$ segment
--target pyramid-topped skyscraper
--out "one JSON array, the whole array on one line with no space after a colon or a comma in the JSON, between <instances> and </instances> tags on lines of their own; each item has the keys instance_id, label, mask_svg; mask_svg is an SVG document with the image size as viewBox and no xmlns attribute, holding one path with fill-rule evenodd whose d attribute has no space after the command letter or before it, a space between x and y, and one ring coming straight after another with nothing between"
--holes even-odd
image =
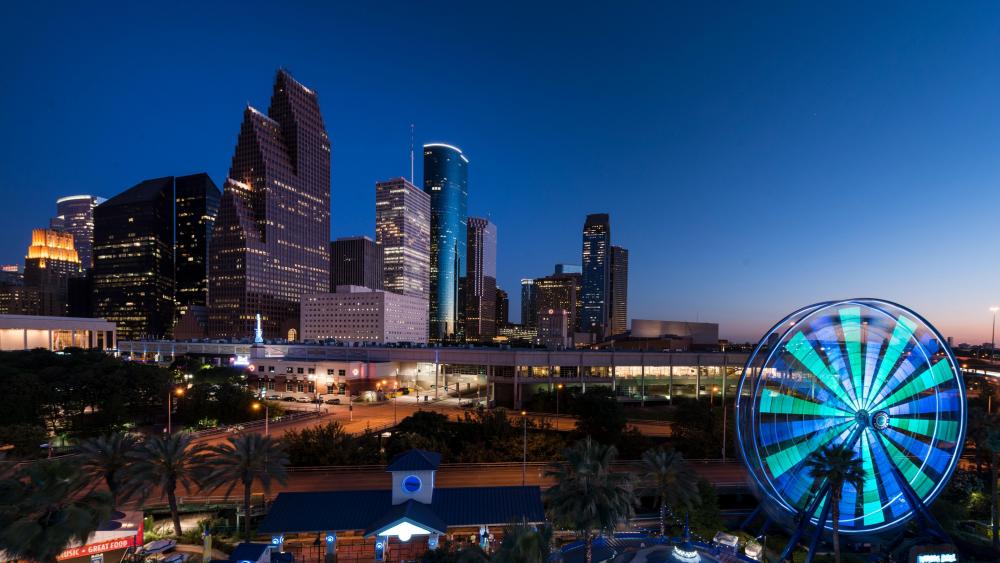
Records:
<instances>
[{"instance_id":1,"label":"pyramid-topped skyscraper","mask_svg":"<svg viewBox=\"0 0 1000 563\"><path fill-rule=\"evenodd\" d=\"M246 108L212 236L209 283L209 333L216 337L248 337L253 334L256 313L261 313L264 338L294 338L298 332L299 301L302 294L329 291L330 193L330 142L320 112L316 93L295 80L285 70L278 70L267 115L251 107Z\"/></svg>"}]
</instances>

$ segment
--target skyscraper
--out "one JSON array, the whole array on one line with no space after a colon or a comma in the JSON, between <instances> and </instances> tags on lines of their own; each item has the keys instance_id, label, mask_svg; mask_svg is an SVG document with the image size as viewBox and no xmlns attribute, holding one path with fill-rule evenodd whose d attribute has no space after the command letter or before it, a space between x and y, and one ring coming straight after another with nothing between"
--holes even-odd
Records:
<instances>
[{"instance_id":1,"label":"skyscraper","mask_svg":"<svg viewBox=\"0 0 1000 563\"><path fill-rule=\"evenodd\" d=\"M576 324L578 291L578 278L573 275L553 275L534 280L534 285L536 296L536 319L543 313L565 311L565 318L568 324L568 331L571 337Z\"/></svg>"},{"instance_id":2,"label":"skyscraper","mask_svg":"<svg viewBox=\"0 0 1000 563\"><path fill-rule=\"evenodd\" d=\"M460 338L462 309L459 289L462 278L466 275L467 211L467 170L468 160L459 148L450 145L436 143L424 145L424 191L431 195L430 302L430 339L438 341Z\"/></svg>"},{"instance_id":3,"label":"skyscraper","mask_svg":"<svg viewBox=\"0 0 1000 563\"><path fill-rule=\"evenodd\" d=\"M96 206L104 202L105 198L89 195L75 195L61 198L56 201L57 214L50 222L50 228L68 233L73 235L73 242L80 261L82 271L86 272L90 270L93 264L92 251L94 236L94 210Z\"/></svg>"},{"instance_id":4,"label":"skyscraper","mask_svg":"<svg viewBox=\"0 0 1000 563\"><path fill-rule=\"evenodd\" d=\"M228 177L225 183L218 216L212 232L209 285L209 333L219 337L245 337L252 334L256 314L261 313L264 336L269 337L297 337L300 299L303 294L329 291L330 195L330 143L319 108L316 93L296 81L285 70L278 70L267 116L249 105L245 110Z\"/></svg>"},{"instance_id":5,"label":"skyscraper","mask_svg":"<svg viewBox=\"0 0 1000 563\"><path fill-rule=\"evenodd\" d=\"M628 287L628 250L622 247L612 245L611 250L610 303L609 334L611 336L624 334L628 329L628 311L627 307Z\"/></svg>"},{"instance_id":6,"label":"skyscraper","mask_svg":"<svg viewBox=\"0 0 1000 563\"><path fill-rule=\"evenodd\" d=\"M525 327L537 327L537 314L538 310L535 284L535 280L530 278L521 279L521 325Z\"/></svg>"},{"instance_id":7,"label":"skyscraper","mask_svg":"<svg viewBox=\"0 0 1000 563\"><path fill-rule=\"evenodd\" d=\"M191 306L205 307L208 303L208 255L212 230L219 206L221 194L216 186L206 173L176 177L174 190L176 227L175 240L175 300L178 318Z\"/></svg>"},{"instance_id":8,"label":"skyscraper","mask_svg":"<svg viewBox=\"0 0 1000 563\"><path fill-rule=\"evenodd\" d=\"M611 244L609 214L589 214L586 219L583 231L582 260L582 285L580 331L596 334L598 338L604 338L609 315L609 298L611 269L610 264L610 248Z\"/></svg>"},{"instance_id":9,"label":"skyscraper","mask_svg":"<svg viewBox=\"0 0 1000 563\"><path fill-rule=\"evenodd\" d=\"M32 234L32 241L25 258L24 277L24 285L38 297L32 314L50 316L66 316L68 312L69 279L80 275L81 267L80 260L74 246L73 234L49 229L33 229Z\"/></svg>"},{"instance_id":10,"label":"skyscraper","mask_svg":"<svg viewBox=\"0 0 1000 563\"><path fill-rule=\"evenodd\" d=\"M174 221L173 176L143 181L96 207L94 215L93 282L95 315L116 323L120 339L168 338L173 321L174 301Z\"/></svg>"},{"instance_id":11,"label":"skyscraper","mask_svg":"<svg viewBox=\"0 0 1000 563\"><path fill-rule=\"evenodd\" d=\"M554 273L558 275L567 274L582 274L582 267L578 265L560 263L556 263Z\"/></svg>"},{"instance_id":12,"label":"skyscraper","mask_svg":"<svg viewBox=\"0 0 1000 563\"><path fill-rule=\"evenodd\" d=\"M364 287L369 289L378 290L383 289L383 249L371 239L365 236L340 238L330 243L331 260L330 281L331 292L335 290L337 286L347 285Z\"/></svg>"},{"instance_id":13,"label":"skyscraper","mask_svg":"<svg viewBox=\"0 0 1000 563\"><path fill-rule=\"evenodd\" d=\"M386 290L395 293L429 299L430 293L430 233L431 197L403 178L398 178L376 183L376 242L382 247L384 267L383 283Z\"/></svg>"},{"instance_id":14,"label":"skyscraper","mask_svg":"<svg viewBox=\"0 0 1000 563\"><path fill-rule=\"evenodd\" d=\"M465 339L469 341L489 342L496 334L496 300L497 296L496 277L497 227L486 218L470 217L467 223L467 274L465 278L465 289L463 294L465 313Z\"/></svg>"},{"instance_id":15,"label":"skyscraper","mask_svg":"<svg viewBox=\"0 0 1000 563\"><path fill-rule=\"evenodd\" d=\"M496 293L496 323L498 334L500 328L509 325L509 298L506 291L498 287Z\"/></svg>"}]
</instances>

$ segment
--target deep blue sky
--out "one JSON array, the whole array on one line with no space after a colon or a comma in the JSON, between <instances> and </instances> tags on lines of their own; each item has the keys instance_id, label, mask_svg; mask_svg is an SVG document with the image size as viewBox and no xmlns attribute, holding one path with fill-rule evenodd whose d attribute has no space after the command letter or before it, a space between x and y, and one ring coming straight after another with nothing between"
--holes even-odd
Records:
<instances>
[{"instance_id":1,"label":"deep blue sky","mask_svg":"<svg viewBox=\"0 0 1000 563\"><path fill-rule=\"evenodd\" d=\"M317 90L333 146L333 235L373 234L374 181L408 174L408 124L416 123L417 142L442 141L460 146L470 158L470 215L488 215L498 226L500 284L511 292L513 317L518 317L519 278L548 274L556 262L578 263L585 213L610 212L613 240L631 250L630 317L719 321L724 338L751 340L790 310L818 300L854 296L884 297L914 307L958 341L989 340L989 305L1000 302L997 220L1000 215L1000 6L988 3L814 3L605 2L588 8L580 3L400 2L302 3L293 2L31 3L3 6L0 39L0 182L4 195L0 262L22 261L32 227L45 226L58 196L83 192L110 196L145 178L207 171L220 186L229 167L244 103L266 109L275 69L284 65L303 83Z\"/></svg>"}]
</instances>

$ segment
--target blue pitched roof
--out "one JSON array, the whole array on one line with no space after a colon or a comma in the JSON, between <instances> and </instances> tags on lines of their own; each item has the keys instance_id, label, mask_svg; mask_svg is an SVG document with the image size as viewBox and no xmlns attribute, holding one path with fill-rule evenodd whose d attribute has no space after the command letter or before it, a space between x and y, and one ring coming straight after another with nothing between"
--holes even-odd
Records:
<instances>
[{"instance_id":1,"label":"blue pitched roof","mask_svg":"<svg viewBox=\"0 0 1000 563\"><path fill-rule=\"evenodd\" d=\"M371 530L382 524L393 522L392 517L400 509L392 505L392 496L390 490L364 491L309 492L280 492L258 530L263 533L284 533L359 530ZM429 506L422 504L447 527L478 525L500 525L516 521L543 522L545 518L540 489L536 486L503 487L439 488L434 490L432 502ZM432 518L425 512L419 512L421 518ZM425 520L426 525L435 526Z\"/></svg>"},{"instance_id":2,"label":"blue pitched roof","mask_svg":"<svg viewBox=\"0 0 1000 563\"><path fill-rule=\"evenodd\" d=\"M437 470L441 461L441 454L424 450L416 449L412 449L396 456L386 468L386 472L403 471L408 471Z\"/></svg>"},{"instance_id":3,"label":"blue pitched roof","mask_svg":"<svg viewBox=\"0 0 1000 563\"><path fill-rule=\"evenodd\" d=\"M255 562L260 559L262 554L269 548L269 544L258 544L245 542L237 545L229 557L229 561L233 562L246 561L251 561Z\"/></svg>"}]
</instances>

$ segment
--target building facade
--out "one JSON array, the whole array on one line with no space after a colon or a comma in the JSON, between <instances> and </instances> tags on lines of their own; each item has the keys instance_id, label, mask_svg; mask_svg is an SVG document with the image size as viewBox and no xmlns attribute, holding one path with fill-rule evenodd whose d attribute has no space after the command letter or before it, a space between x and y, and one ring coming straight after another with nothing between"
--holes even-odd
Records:
<instances>
[{"instance_id":1,"label":"building facade","mask_svg":"<svg viewBox=\"0 0 1000 563\"><path fill-rule=\"evenodd\" d=\"M528 328L532 328L537 326L537 298L535 284L535 280L530 278L521 279L521 325Z\"/></svg>"},{"instance_id":2,"label":"building facade","mask_svg":"<svg viewBox=\"0 0 1000 563\"><path fill-rule=\"evenodd\" d=\"M246 108L212 234L209 285L209 334L218 337L241 337L253 332L256 314L261 314L264 334L268 338L297 336L301 295L329 291L330 195L330 144L315 92L296 81L285 70L278 70L267 115L251 107Z\"/></svg>"},{"instance_id":3,"label":"building facade","mask_svg":"<svg viewBox=\"0 0 1000 563\"><path fill-rule=\"evenodd\" d=\"M68 315L69 285L70 279L81 275L81 265L79 257L74 247L74 239L72 234L50 229L33 229L32 234L32 241L27 250L24 269L24 285L34 292L34 310L29 310L31 314L50 316L64 316Z\"/></svg>"},{"instance_id":4,"label":"building facade","mask_svg":"<svg viewBox=\"0 0 1000 563\"><path fill-rule=\"evenodd\" d=\"M116 345L116 325L103 319L85 318L13 315L0 314L0 350L5 351L28 350L39 348L57 351L70 347L104 350L114 349Z\"/></svg>"},{"instance_id":5,"label":"building facade","mask_svg":"<svg viewBox=\"0 0 1000 563\"><path fill-rule=\"evenodd\" d=\"M92 251L94 236L94 210L96 206L104 202L105 198L89 195L76 195L59 198L56 203L57 214L50 222L50 228L72 234L75 248L79 257L82 271L87 272L92 268L93 262Z\"/></svg>"},{"instance_id":6,"label":"building facade","mask_svg":"<svg viewBox=\"0 0 1000 563\"><path fill-rule=\"evenodd\" d=\"M497 270L496 260L497 254L497 230L495 225L486 218L470 217L468 221L467 260L467 274L465 278L465 289L463 298L465 307L465 337L466 341L483 342L492 340L496 333L497 284L496 280Z\"/></svg>"},{"instance_id":7,"label":"building facade","mask_svg":"<svg viewBox=\"0 0 1000 563\"><path fill-rule=\"evenodd\" d=\"M93 286L95 315L115 323L121 336L129 339L170 337L174 316L174 211L173 176L143 181L95 208Z\"/></svg>"},{"instance_id":8,"label":"building facade","mask_svg":"<svg viewBox=\"0 0 1000 563\"><path fill-rule=\"evenodd\" d=\"M382 247L384 268L383 283L385 289L395 293L429 299L430 291L430 235L431 197L402 177L376 183L376 243Z\"/></svg>"},{"instance_id":9,"label":"building facade","mask_svg":"<svg viewBox=\"0 0 1000 563\"><path fill-rule=\"evenodd\" d=\"M594 334L601 338L605 335L607 322L609 317L611 262L611 246L610 223L608 214L592 214L587 216L583 231L581 316L579 324L580 331Z\"/></svg>"},{"instance_id":10,"label":"building facade","mask_svg":"<svg viewBox=\"0 0 1000 563\"><path fill-rule=\"evenodd\" d=\"M307 340L334 341L353 344L393 343L405 342L414 343L427 343L427 304L425 299L356 286L338 286L335 293L308 294L302 297L301 314L302 339Z\"/></svg>"},{"instance_id":11,"label":"building facade","mask_svg":"<svg viewBox=\"0 0 1000 563\"><path fill-rule=\"evenodd\" d=\"M612 245L611 250L610 302L608 326L609 337L624 334L628 329L628 250L622 247Z\"/></svg>"},{"instance_id":12,"label":"building facade","mask_svg":"<svg viewBox=\"0 0 1000 563\"><path fill-rule=\"evenodd\" d=\"M565 310L548 309L539 311L538 321L537 344L550 348L560 349L571 348L573 344L573 327L570 312Z\"/></svg>"},{"instance_id":13,"label":"building facade","mask_svg":"<svg viewBox=\"0 0 1000 563\"><path fill-rule=\"evenodd\" d=\"M510 324L509 315L509 297L506 291L498 287L496 293L496 316L495 314L497 330L498 328L506 326Z\"/></svg>"},{"instance_id":14,"label":"building facade","mask_svg":"<svg viewBox=\"0 0 1000 563\"><path fill-rule=\"evenodd\" d=\"M459 148L445 144L435 143L424 145L424 191L430 195L431 203L430 288L430 339L437 341L461 339L463 308L460 301L460 284L466 273L467 219L467 175L468 159Z\"/></svg>"},{"instance_id":15,"label":"building facade","mask_svg":"<svg viewBox=\"0 0 1000 563\"><path fill-rule=\"evenodd\" d=\"M379 290L383 289L383 275L384 271L383 256L383 248L370 238L365 236L340 238L330 243L331 266L330 273L330 289L343 285L359 286Z\"/></svg>"},{"instance_id":16,"label":"building facade","mask_svg":"<svg viewBox=\"0 0 1000 563\"><path fill-rule=\"evenodd\" d=\"M181 317L192 306L205 307L208 303L208 278L209 250L212 231L219 206L221 194L217 187L206 173L175 177L174 189L175 211L175 303L177 318Z\"/></svg>"},{"instance_id":17,"label":"building facade","mask_svg":"<svg viewBox=\"0 0 1000 563\"><path fill-rule=\"evenodd\" d=\"M533 280L536 294L536 313L539 323L538 327L541 334L541 317L542 313L565 311L569 325L568 331L571 337L577 322L577 308L579 284L579 277L572 275L554 275Z\"/></svg>"}]
</instances>

